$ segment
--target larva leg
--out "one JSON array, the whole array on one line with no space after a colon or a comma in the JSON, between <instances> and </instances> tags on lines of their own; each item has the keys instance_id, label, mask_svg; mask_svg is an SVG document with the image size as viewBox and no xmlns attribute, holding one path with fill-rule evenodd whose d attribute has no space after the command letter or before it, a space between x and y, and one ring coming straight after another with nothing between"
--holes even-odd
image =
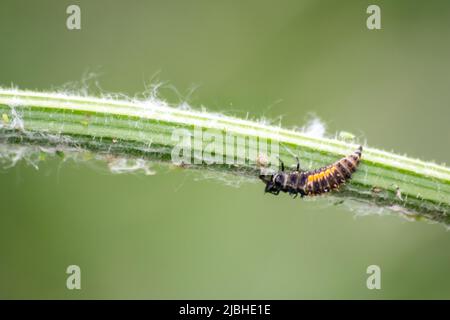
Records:
<instances>
[{"instance_id":1,"label":"larva leg","mask_svg":"<svg viewBox=\"0 0 450 320\"><path fill-rule=\"evenodd\" d=\"M297 162L296 171L300 171L300 163L299 158L297 155L296 158Z\"/></svg>"},{"instance_id":2,"label":"larva leg","mask_svg":"<svg viewBox=\"0 0 450 320\"><path fill-rule=\"evenodd\" d=\"M281 167L281 171L284 172L285 170L284 162L279 158L277 159L279 160Z\"/></svg>"}]
</instances>

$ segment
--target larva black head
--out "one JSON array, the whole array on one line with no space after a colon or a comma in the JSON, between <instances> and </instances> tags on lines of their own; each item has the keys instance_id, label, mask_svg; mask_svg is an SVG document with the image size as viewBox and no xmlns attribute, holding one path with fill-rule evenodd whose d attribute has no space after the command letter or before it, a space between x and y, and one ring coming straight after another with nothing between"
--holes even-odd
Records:
<instances>
[{"instance_id":1,"label":"larva black head","mask_svg":"<svg viewBox=\"0 0 450 320\"><path fill-rule=\"evenodd\" d=\"M265 192L277 195L282 189L285 182L286 176L283 172L280 172L275 174L269 175L260 175L259 177L262 181L266 183L266 185Z\"/></svg>"},{"instance_id":2,"label":"larva black head","mask_svg":"<svg viewBox=\"0 0 450 320\"><path fill-rule=\"evenodd\" d=\"M275 190L275 185L273 182L274 175L270 174L271 175L259 175L259 177L266 185L265 192L273 193Z\"/></svg>"},{"instance_id":3,"label":"larva black head","mask_svg":"<svg viewBox=\"0 0 450 320\"><path fill-rule=\"evenodd\" d=\"M260 176L259 174L259 177L263 182L267 184L268 183L272 181L273 177L273 175L272 174L266 175L261 174Z\"/></svg>"}]
</instances>

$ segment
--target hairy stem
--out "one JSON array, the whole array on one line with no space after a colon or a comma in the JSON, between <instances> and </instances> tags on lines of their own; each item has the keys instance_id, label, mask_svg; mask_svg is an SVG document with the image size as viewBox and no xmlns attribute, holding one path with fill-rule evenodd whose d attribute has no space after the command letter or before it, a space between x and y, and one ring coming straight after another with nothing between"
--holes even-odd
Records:
<instances>
[{"instance_id":1,"label":"hairy stem","mask_svg":"<svg viewBox=\"0 0 450 320\"><path fill-rule=\"evenodd\" d=\"M214 159L225 159L230 146L234 147L241 141L247 142L252 139L279 145L279 157L289 164L295 163L294 155L298 155L304 169L319 167L331 163L355 150L356 144L334 139L311 137L304 133L251 121L183 108L173 108L156 99L137 101L75 96L55 93L43 93L5 89L0 89L0 143L3 147L0 152L4 157L13 147L38 147L42 150L69 150L107 156L165 162L173 160L172 151L180 142L174 139L174 132L190 132L195 139L195 130L200 129L201 134L208 131L235 137L231 142L225 138L220 142L225 148L215 149ZM450 224L450 168L386 152L365 146L361 165L348 184L342 189L326 197L354 200L367 204L366 208L380 208L393 210L415 219L425 219ZM207 164L201 159L209 145L195 142L190 145L194 162L186 167L218 171L256 178L259 172L257 156L263 153L257 144L246 144L246 155L233 155L234 164L215 163ZM242 161L247 157L251 161Z\"/></svg>"}]
</instances>

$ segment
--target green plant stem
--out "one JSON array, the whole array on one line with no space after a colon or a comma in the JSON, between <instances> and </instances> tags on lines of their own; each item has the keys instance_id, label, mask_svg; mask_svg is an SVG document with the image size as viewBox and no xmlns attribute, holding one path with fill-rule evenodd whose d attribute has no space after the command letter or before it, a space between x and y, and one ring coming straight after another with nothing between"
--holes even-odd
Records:
<instances>
[{"instance_id":1,"label":"green plant stem","mask_svg":"<svg viewBox=\"0 0 450 320\"><path fill-rule=\"evenodd\" d=\"M291 164L295 161L293 154L299 155L302 166L308 168L318 167L331 163L355 150L356 144L333 139L311 137L304 133L250 121L204 112L173 108L155 99L146 101L121 101L104 98L69 96L62 94L0 89L0 142L8 146L21 145L56 146L77 148L95 153L165 162L171 162L171 151L177 142L172 139L172 134L175 129L184 129L192 131L197 127L207 130L213 130L230 134L236 137L253 137L279 143L280 158ZM372 207L394 210L415 219L425 219L450 224L450 169L443 166L406 157L365 146L361 165L348 184L341 190L326 197L347 199L365 203L368 211ZM257 165L253 162L236 165L216 164L208 165L202 164L189 166L198 169L205 169L239 174L256 179L259 172ZM205 145L193 146L193 152L203 152Z\"/></svg>"}]
</instances>

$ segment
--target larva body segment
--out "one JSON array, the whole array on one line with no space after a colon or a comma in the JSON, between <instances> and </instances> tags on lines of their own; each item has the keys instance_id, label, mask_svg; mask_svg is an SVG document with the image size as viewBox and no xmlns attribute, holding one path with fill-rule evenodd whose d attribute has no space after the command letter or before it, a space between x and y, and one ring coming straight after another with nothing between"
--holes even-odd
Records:
<instances>
[{"instance_id":1,"label":"larva body segment","mask_svg":"<svg viewBox=\"0 0 450 320\"><path fill-rule=\"evenodd\" d=\"M275 174L271 175L260 175L260 179L266 183L265 193L266 192L278 195L280 191L296 196L300 193L301 197L306 195L310 196L322 194L330 191L336 189L350 179L353 173L356 171L361 159L362 151L362 145L355 152L330 165L315 170L307 171L301 170L297 164L297 170L289 172L284 172L284 166L282 163L282 170Z\"/></svg>"}]
</instances>

